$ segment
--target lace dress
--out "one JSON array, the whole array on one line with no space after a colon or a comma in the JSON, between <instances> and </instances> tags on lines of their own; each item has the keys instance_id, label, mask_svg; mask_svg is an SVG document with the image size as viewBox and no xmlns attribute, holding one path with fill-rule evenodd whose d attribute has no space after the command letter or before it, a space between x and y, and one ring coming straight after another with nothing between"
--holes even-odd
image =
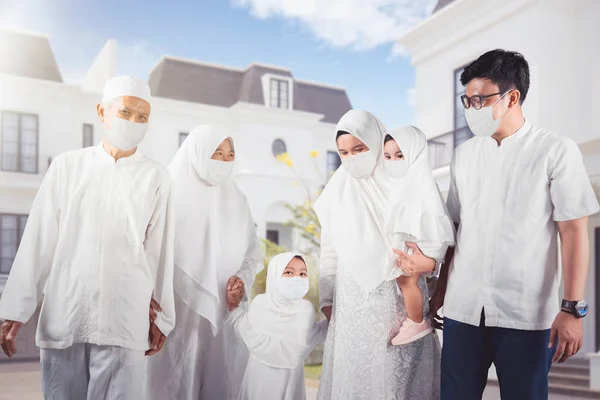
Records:
<instances>
[{"instance_id":1,"label":"lace dress","mask_svg":"<svg viewBox=\"0 0 600 400\"><path fill-rule=\"evenodd\" d=\"M337 265L337 256L327 237L323 235L321 254L321 275L319 285L321 296L321 307L333 305L333 311L325 346L322 374L318 396L318 400L423 400L440 399L440 345L437 335L433 333L418 341L404 346L392 346L390 342L406 316L404 303L394 281L384 282L368 295L360 288L344 265ZM419 286L427 299L427 287L425 277L421 276ZM427 301L424 306L427 312Z\"/></svg>"}]
</instances>

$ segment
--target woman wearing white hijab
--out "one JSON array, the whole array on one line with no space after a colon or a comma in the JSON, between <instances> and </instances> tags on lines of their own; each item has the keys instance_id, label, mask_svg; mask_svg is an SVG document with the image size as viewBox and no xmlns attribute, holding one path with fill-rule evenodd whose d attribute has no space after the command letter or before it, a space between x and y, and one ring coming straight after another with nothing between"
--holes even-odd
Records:
<instances>
[{"instance_id":1,"label":"woman wearing white hijab","mask_svg":"<svg viewBox=\"0 0 600 400\"><path fill-rule=\"evenodd\" d=\"M229 319L244 342L250 353L250 359L247 366L238 400L305 400L304 361L316 345L324 342L327 331L327 320L316 322L316 315L312 304L303 298L309 290L308 271L305 261L300 254L288 252L273 257L268 266L266 293L258 296L253 300L248 313L240 308L235 309L230 315Z\"/></svg>"},{"instance_id":2,"label":"woman wearing white hijab","mask_svg":"<svg viewBox=\"0 0 600 400\"><path fill-rule=\"evenodd\" d=\"M390 340L398 331L406 315L403 302L394 280L401 272L387 268L393 257L390 241L384 231L383 215L390 196L391 180L384 170L382 152L385 128L377 118L365 111L351 110L341 118L336 128L336 143L343 165L333 176L315 205L322 229L320 290L321 308L330 320L318 398L324 400L373 399L411 399L427 400L439 398L440 360L440 345L436 335L432 334L406 346L391 346ZM402 257L402 262L419 271L432 271L441 260L430 260L414 245L412 255Z\"/></svg>"},{"instance_id":3,"label":"woman wearing white hijab","mask_svg":"<svg viewBox=\"0 0 600 400\"><path fill-rule=\"evenodd\" d=\"M409 251L405 244L408 241L416 243L425 255L432 258L443 259L449 246L454 246L455 230L438 187L433 177L429 162L426 136L419 129L412 126L405 126L387 133L384 143L385 170L391 178L391 195L384 212L384 229L393 247ZM407 313L407 317L403 323L398 334L391 342L395 345L402 345L416 341L430 333L433 329L424 307L425 297L419 284L424 285L424 277L418 273L408 274L404 273L396 280L402 292ZM388 267L394 270L399 267L395 263L390 263Z\"/></svg>"},{"instance_id":4,"label":"woman wearing white hijab","mask_svg":"<svg viewBox=\"0 0 600 400\"><path fill-rule=\"evenodd\" d=\"M234 157L233 142L224 131L212 126L199 126L192 131L176 154L169 168L174 180L175 238L175 259L174 286L177 323L163 350L148 361L147 388L148 399L207 400L219 399L227 400L236 398L248 355L228 325L223 324L227 311L227 289L234 287L239 298L244 291L249 291L256 275L263 265L254 225L246 198L231 178Z\"/></svg>"}]
</instances>

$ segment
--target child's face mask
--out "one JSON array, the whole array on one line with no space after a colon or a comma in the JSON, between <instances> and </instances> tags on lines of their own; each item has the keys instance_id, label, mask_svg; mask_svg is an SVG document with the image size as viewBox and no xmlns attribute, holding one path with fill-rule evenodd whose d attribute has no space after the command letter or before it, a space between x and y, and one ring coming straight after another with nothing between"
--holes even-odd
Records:
<instances>
[{"instance_id":1,"label":"child's face mask","mask_svg":"<svg viewBox=\"0 0 600 400\"><path fill-rule=\"evenodd\" d=\"M303 298L308 292L309 288L309 280L310 279L296 276L288 278L284 277L279 279L278 286L278 290L286 299L291 300L299 300Z\"/></svg>"}]
</instances>

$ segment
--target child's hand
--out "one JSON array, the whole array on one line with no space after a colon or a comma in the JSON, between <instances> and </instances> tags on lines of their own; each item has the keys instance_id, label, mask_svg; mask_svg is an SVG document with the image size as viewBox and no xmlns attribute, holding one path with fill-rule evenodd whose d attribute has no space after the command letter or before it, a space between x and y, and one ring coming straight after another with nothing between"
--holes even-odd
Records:
<instances>
[{"instance_id":1,"label":"child's hand","mask_svg":"<svg viewBox=\"0 0 600 400\"><path fill-rule=\"evenodd\" d=\"M242 280L238 276L234 276L229 279L227 287L227 299L228 307L229 311L231 311L239 306L243 297L245 293L244 285Z\"/></svg>"}]
</instances>

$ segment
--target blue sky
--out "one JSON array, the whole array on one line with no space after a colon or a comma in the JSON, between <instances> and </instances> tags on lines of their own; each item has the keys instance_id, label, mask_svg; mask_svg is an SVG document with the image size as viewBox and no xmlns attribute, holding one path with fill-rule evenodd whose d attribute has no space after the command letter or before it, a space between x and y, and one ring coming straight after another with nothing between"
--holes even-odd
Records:
<instances>
[{"instance_id":1,"label":"blue sky","mask_svg":"<svg viewBox=\"0 0 600 400\"><path fill-rule=\"evenodd\" d=\"M17 29L48 34L64 80L78 84L107 39L115 38L118 44L118 72L145 77L162 54L243 68L253 61L290 68L296 78L344 86L354 107L368 109L380 117L389 128L412 122L413 111L410 102L410 93L414 80L414 73L408 57L393 47L395 39L429 13L435 0L181 0L177 1L55 0L0 0L0 28Z\"/></svg>"}]
</instances>

